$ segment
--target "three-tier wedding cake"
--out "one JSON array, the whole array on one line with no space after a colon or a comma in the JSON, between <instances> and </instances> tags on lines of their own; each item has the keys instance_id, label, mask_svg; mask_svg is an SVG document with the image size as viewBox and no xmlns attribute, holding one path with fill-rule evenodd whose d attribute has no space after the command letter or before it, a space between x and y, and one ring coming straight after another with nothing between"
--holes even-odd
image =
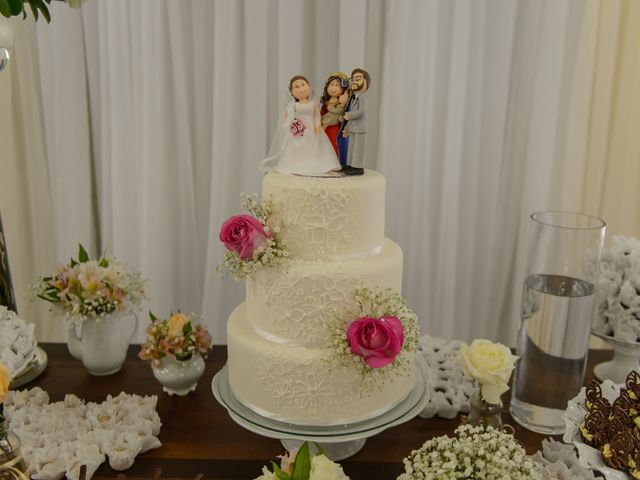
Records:
<instances>
[{"instance_id":1,"label":"three-tier wedding cake","mask_svg":"<svg viewBox=\"0 0 640 480\"><path fill-rule=\"evenodd\" d=\"M405 348L401 352L373 326L365 325L360 332L348 332L352 341L350 350L335 343L335 321L351 314L354 320L359 317L357 288L364 288L401 292L403 257L401 247L384 236L385 210L385 178L379 173L368 169L365 174L357 177L317 178L270 172L263 179L263 198L273 204L272 220L279 225L278 234L289 254L286 264L258 267L246 280L246 301L235 309L227 322L229 382L233 393L239 401L262 416L299 425L331 425L353 423L377 416L391 409L406 397L414 385L414 352ZM385 364L385 368L371 368L370 378L364 379L363 369L334 359L356 352L366 354L376 349L384 352L394 348L397 357L392 361L403 364L405 368L394 368L386 362L367 362L376 366ZM385 317L379 320L381 327L400 325L396 320ZM359 350L353 345L359 335L366 338L367 345ZM399 331L399 341L407 342L407 332Z\"/></svg>"}]
</instances>

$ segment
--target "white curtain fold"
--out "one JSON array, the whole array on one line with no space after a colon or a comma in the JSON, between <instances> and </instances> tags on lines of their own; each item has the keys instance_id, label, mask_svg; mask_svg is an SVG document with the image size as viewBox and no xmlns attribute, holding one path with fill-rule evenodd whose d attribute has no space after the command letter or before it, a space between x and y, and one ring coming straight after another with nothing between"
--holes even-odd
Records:
<instances>
[{"instance_id":1,"label":"white curtain fold","mask_svg":"<svg viewBox=\"0 0 640 480\"><path fill-rule=\"evenodd\" d=\"M436 336L468 340L480 336L514 345L523 273L525 227L529 212L567 204L564 188L574 168L567 169L568 134L578 98L576 68L585 57L581 42L593 13L581 0L385 1L346 0L304 1L111 0L107 2L87 1L80 12L52 4L52 25L38 25L44 119L57 253L61 261L75 252L78 240L87 243L94 253L104 248L141 270L148 281L148 307L159 316L178 309L202 314L217 343L225 343L226 318L244 296L242 285L219 277L214 268L225 252L217 240L220 223L239 210L240 192L258 192L262 181L258 167L289 97L288 80L294 74L305 73L318 96L330 71L365 67L372 75L367 167L379 169L387 178L387 236L397 241L405 251L404 294L421 319L423 331ZM584 160L572 157L570 161L584 168Z\"/></svg>"}]
</instances>

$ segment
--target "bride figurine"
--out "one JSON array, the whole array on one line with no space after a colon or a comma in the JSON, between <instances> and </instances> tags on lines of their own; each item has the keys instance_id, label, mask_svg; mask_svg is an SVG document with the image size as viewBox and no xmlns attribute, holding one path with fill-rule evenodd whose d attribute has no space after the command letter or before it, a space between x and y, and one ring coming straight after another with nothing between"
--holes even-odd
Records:
<instances>
[{"instance_id":1,"label":"bride figurine","mask_svg":"<svg viewBox=\"0 0 640 480\"><path fill-rule=\"evenodd\" d=\"M307 79L303 76L297 75L290 79L289 89L293 99L288 105L281 124L277 129L268 156L260 163L260 170L266 172L274 169L283 173L313 176L324 176L330 172L340 170L340 166L333 147L321 126L320 108L318 102L310 99L311 93L311 88Z\"/></svg>"}]
</instances>

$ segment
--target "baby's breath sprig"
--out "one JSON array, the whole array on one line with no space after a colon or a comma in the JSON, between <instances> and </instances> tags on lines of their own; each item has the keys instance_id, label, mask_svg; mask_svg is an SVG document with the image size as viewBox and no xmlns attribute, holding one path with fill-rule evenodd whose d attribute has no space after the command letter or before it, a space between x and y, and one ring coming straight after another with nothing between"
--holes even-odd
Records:
<instances>
[{"instance_id":1,"label":"baby's breath sprig","mask_svg":"<svg viewBox=\"0 0 640 480\"><path fill-rule=\"evenodd\" d=\"M454 437L440 436L427 441L420 449L412 451L410 455L403 460L405 471L397 480L434 480L475 479L498 480L504 479L515 480L540 480L544 478L542 465L527 456L525 451L512 435L488 426L474 426L467 424L459 427L454 431Z\"/></svg>"}]
</instances>

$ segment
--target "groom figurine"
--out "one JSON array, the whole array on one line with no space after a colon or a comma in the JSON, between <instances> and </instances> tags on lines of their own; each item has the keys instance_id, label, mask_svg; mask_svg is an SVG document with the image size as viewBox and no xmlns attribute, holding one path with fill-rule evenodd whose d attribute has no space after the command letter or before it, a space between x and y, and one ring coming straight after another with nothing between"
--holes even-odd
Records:
<instances>
[{"instance_id":1,"label":"groom figurine","mask_svg":"<svg viewBox=\"0 0 640 480\"><path fill-rule=\"evenodd\" d=\"M356 67L351 74L350 89L352 93L352 97L349 102L349 106L348 110L343 117L347 123L347 127L349 140L347 158L347 165L340 170L347 175L362 175L364 172L364 163L367 127L366 122L366 93L370 84L370 78L369 73L362 69Z\"/></svg>"}]
</instances>

